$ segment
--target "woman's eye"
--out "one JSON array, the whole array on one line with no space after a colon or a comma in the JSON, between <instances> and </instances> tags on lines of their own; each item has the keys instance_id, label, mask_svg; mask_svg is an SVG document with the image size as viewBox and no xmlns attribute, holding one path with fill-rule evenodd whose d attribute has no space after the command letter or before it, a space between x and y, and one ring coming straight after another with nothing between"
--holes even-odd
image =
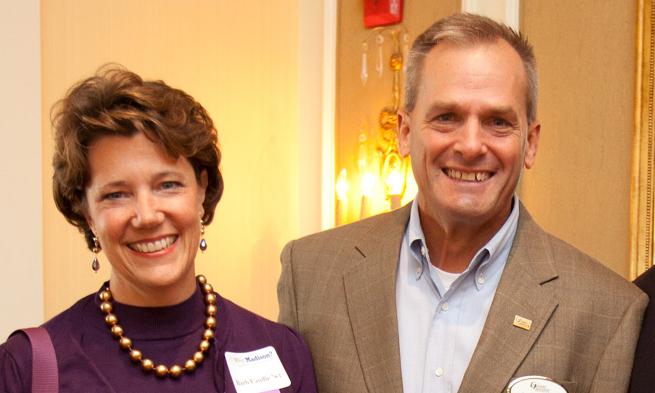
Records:
<instances>
[{"instance_id":1,"label":"woman's eye","mask_svg":"<svg viewBox=\"0 0 655 393\"><path fill-rule=\"evenodd\" d=\"M180 187L183 185L179 182L175 181L166 181L161 184L161 188L164 190L165 190L175 189Z\"/></svg>"},{"instance_id":2,"label":"woman's eye","mask_svg":"<svg viewBox=\"0 0 655 393\"><path fill-rule=\"evenodd\" d=\"M112 192L108 193L103 196L103 199L108 200L114 200L119 199L125 196L125 194L124 192L116 191L117 192Z\"/></svg>"}]
</instances>

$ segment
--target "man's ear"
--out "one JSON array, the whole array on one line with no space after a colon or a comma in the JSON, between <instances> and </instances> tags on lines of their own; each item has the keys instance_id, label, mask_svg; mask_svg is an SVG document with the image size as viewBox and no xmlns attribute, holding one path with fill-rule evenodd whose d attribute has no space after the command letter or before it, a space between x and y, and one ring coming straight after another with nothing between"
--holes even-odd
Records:
<instances>
[{"instance_id":1,"label":"man's ear","mask_svg":"<svg viewBox=\"0 0 655 393\"><path fill-rule=\"evenodd\" d=\"M537 153L540 135L540 128L541 126L538 120L534 120L528 127L528 132L526 142L526 149L524 157L524 165L526 169L530 169L534 164L536 160L536 155Z\"/></svg>"},{"instance_id":2,"label":"man's ear","mask_svg":"<svg viewBox=\"0 0 655 393\"><path fill-rule=\"evenodd\" d=\"M409 114L403 110L399 110L397 113L398 121L398 131L399 151L402 156L405 157L410 154L410 128L411 130L410 119L411 121Z\"/></svg>"}]
</instances>

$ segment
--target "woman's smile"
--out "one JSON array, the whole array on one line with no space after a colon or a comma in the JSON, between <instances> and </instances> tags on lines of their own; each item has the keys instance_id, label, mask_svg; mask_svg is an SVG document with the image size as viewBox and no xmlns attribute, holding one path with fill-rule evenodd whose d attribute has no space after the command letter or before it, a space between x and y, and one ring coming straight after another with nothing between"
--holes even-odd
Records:
<instances>
[{"instance_id":1,"label":"woman's smile","mask_svg":"<svg viewBox=\"0 0 655 393\"><path fill-rule=\"evenodd\" d=\"M137 252L150 254L157 253L161 251L168 251L172 250L174 244L177 240L179 236L176 235L172 236L166 236L159 239L153 240L148 240L126 244L129 248Z\"/></svg>"}]
</instances>

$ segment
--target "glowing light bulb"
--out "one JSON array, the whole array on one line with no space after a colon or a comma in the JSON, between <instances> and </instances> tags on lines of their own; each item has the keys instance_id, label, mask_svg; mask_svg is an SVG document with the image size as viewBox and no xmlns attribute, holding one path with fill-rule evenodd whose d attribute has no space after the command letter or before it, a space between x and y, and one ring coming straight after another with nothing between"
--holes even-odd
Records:
<instances>
[{"instance_id":1,"label":"glowing light bulb","mask_svg":"<svg viewBox=\"0 0 655 393\"><path fill-rule=\"evenodd\" d=\"M349 189L347 178L347 171L344 167L340 172L337 179L336 186L336 191L337 199L343 201L347 200L347 196Z\"/></svg>"},{"instance_id":2,"label":"glowing light bulb","mask_svg":"<svg viewBox=\"0 0 655 393\"><path fill-rule=\"evenodd\" d=\"M385 183L387 187L387 195L401 195L403 190L404 179L398 168L395 168L388 174L386 180L385 178Z\"/></svg>"},{"instance_id":3,"label":"glowing light bulb","mask_svg":"<svg viewBox=\"0 0 655 393\"><path fill-rule=\"evenodd\" d=\"M369 197L373 196L374 188L375 188L376 178L373 174L369 172L364 172L361 177L361 181L360 185L362 194L364 196Z\"/></svg>"}]
</instances>

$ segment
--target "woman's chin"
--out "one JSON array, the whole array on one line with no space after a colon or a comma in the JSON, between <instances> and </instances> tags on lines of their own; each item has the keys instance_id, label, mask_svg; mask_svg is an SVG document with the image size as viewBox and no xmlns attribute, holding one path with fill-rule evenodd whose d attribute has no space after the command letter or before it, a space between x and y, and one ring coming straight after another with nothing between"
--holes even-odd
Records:
<instances>
[{"instance_id":1,"label":"woman's chin","mask_svg":"<svg viewBox=\"0 0 655 393\"><path fill-rule=\"evenodd\" d=\"M119 274L113 271L110 286L117 300L127 304L160 305L173 304L178 303L186 299L195 289L195 273L193 268L189 269L182 269L178 266L157 265L146 268L139 269L139 271L132 272L127 280Z\"/></svg>"}]
</instances>

